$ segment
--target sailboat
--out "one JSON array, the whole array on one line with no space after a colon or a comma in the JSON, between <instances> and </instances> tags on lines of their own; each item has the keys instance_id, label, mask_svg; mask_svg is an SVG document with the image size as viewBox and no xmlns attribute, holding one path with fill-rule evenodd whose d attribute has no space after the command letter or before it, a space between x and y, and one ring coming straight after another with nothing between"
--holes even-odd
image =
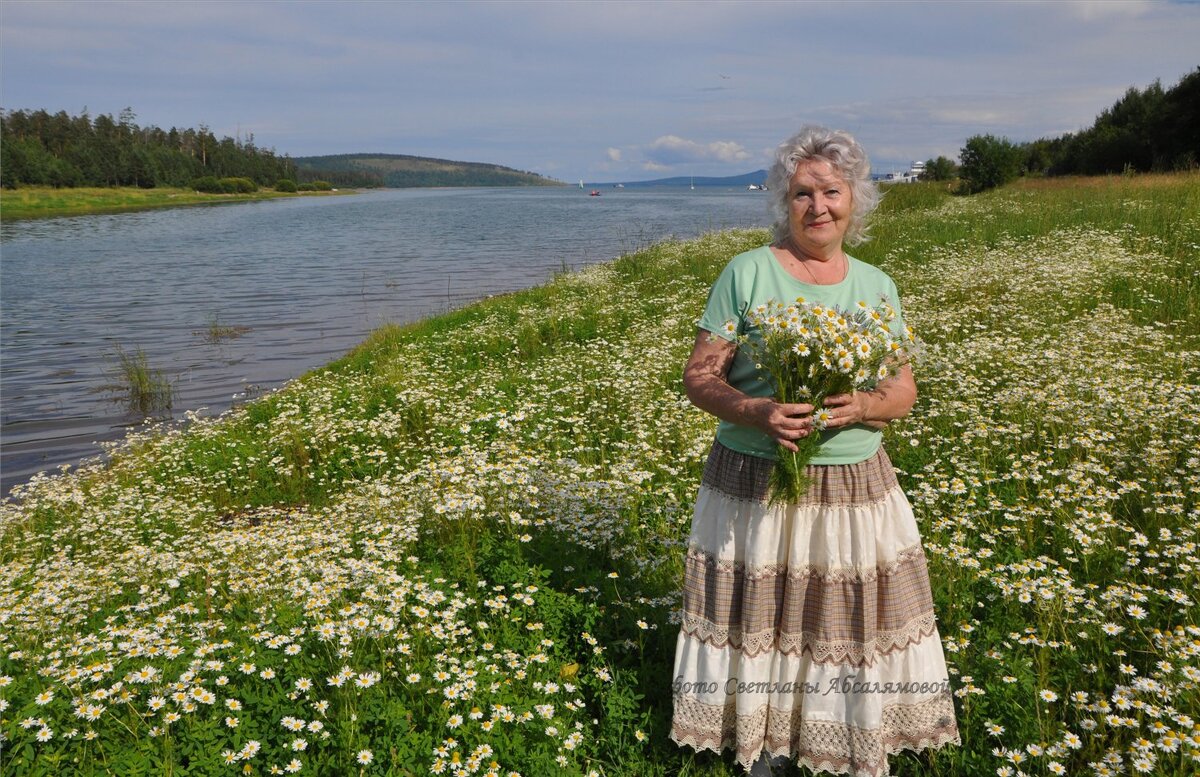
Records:
<instances>
[{"instance_id":1,"label":"sailboat","mask_svg":"<svg viewBox=\"0 0 1200 777\"><path fill-rule=\"evenodd\" d=\"M691 182L690 189L694 191L695 190L694 181L694 176L691 177Z\"/></svg>"},{"instance_id":2,"label":"sailboat","mask_svg":"<svg viewBox=\"0 0 1200 777\"><path fill-rule=\"evenodd\" d=\"M584 184L583 179L580 179L579 182L579 187L581 190L584 189Z\"/></svg>"}]
</instances>

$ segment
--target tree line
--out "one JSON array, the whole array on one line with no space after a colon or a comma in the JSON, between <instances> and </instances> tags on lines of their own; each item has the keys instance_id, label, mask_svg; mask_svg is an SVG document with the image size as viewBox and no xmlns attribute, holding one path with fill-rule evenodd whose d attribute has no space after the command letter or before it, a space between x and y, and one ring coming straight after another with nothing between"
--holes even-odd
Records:
<instances>
[{"instance_id":1,"label":"tree line","mask_svg":"<svg viewBox=\"0 0 1200 777\"><path fill-rule=\"evenodd\" d=\"M186 187L199 178L242 178L267 187L282 179L296 179L296 165L287 155L279 156L274 150L256 147L252 133L244 140L215 136L208 127L164 130L155 126L139 127L134 112L128 107L115 118L105 113L92 118L85 110L76 117L61 111L52 115L46 111L0 111L0 185L9 188L24 184L60 187L89 186Z\"/></svg>"},{"instance_id":2,"label":"tree line","mask_svg":"<svg viewBox=\"0 0 1200 777\"><path fill-rule=\"evenodd\" d=\"M1090 128L1056 137L1021 143L989 134L972 136L962 148L959 165L943 156L927 161L924 177L929 180L948 180L958 175L966 192L976 192L1004 184L1020 176L1096 175L1129 172L1163 172L1196 168L1200 163L1200 67L1165 91L1158 80L1142 91L1133 86L1109 108L1101 113Z\"/></svg>"}]
</instances>

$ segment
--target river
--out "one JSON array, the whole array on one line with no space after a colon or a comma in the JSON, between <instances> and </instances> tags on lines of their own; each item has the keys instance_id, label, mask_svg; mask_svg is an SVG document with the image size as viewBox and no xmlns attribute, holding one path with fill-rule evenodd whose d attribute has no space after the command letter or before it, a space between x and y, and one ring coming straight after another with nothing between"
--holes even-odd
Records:
<instances>
[{"instance_id":1,"label":"river","mask_svg":"<svg viewBox=\"0 0 1200 777\"><path fill-rule=\"evenodd\" d=\"M381 324L413 321L489 295L538 285L556 272L606 260L669 236L690 237L710 230L768 224L765 193L725 189L607 189L597 198L573 187L375 190L347 196L305 198L15 222L0 224L0 494L35 474L102 453L98 442L117 439L143 420L119 400L117 351L143 351L150 367L161 370L174 386L173 417L200 408L209 416L341 356ZM242 332L239 336L210 337L213 325Z\"/></svg>"}]
</instances>

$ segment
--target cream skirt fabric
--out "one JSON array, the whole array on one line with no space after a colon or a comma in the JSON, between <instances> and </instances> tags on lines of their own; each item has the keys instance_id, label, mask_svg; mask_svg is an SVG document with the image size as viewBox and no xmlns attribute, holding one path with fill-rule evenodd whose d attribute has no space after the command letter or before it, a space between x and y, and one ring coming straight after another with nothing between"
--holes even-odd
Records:
<instances>
[{"instance_id":1,"label":"cream skirt fabric","mask_svg":"<svg viewBox=\"0 0 1200 777\"><path fill-rule=\"evenodd\" d=\"M911 508L882 449L871 459L854 465L810 466L812 484L801 503L778 508L767 505L767 482L773 462L735 452L716 442L706 465L694 514L685 571L682 620L673 670L673 741L699 749L734 749L738 762L748 770L762 752L790 757L814 770L868 777L889 775L887 756L902 749L922 750L960 742L944 656L936 624L925 557Z\"/></svg>"}]
</instances>

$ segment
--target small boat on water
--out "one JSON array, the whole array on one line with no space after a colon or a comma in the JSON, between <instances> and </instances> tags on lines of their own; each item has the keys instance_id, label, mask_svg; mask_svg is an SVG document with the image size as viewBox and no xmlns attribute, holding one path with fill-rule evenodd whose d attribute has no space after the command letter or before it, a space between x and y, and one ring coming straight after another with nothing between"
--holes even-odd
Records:
<instances>
[{"instance_id":1,"label":"small boat on water","mask_svg":"<svg viewBox=\"0 0 1200 777\"><path fill-rule=\"evenodd\" d=\"M594 189L589 192L589 196L596 197L597 197L601 196L601 192L598 190L594 190Z\"/></svg>"}]
</instances>

